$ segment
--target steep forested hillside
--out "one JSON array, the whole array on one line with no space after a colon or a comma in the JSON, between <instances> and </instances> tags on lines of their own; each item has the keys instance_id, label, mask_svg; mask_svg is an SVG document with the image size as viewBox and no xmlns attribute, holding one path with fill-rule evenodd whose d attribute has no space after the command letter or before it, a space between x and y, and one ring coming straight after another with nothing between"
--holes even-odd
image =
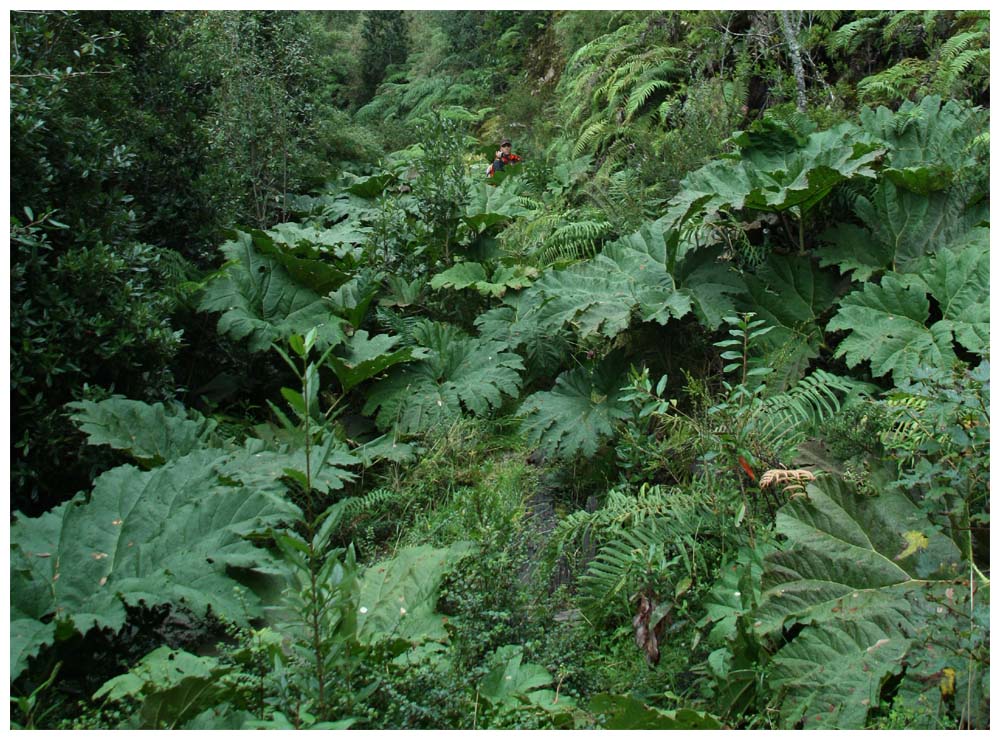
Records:
<instances>
[{"instance_id":1,"label":"steep forested hillside","mask_svg":"<svg viewBox=\"0 0 1000 740\"><path fill-rule=\"evenodd\" d=\"M664 729L989 728L989 14L985 11L11 11L11 227L11 727L55 729Z\"/></svg>"}]
</instances>

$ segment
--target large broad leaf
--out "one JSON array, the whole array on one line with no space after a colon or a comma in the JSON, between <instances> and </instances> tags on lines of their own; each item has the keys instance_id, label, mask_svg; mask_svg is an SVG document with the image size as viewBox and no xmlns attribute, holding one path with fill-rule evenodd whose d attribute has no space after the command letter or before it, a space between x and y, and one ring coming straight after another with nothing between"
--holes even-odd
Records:
<instances>
[{"instance_id":1,"label":"large broad leaf","mask_svg":"<svg viewBox=\"0 0 1000 740\"><path fill-rule=\"evenodd\" d=\"M788 647L781 650L771 665L769 680L772 687L784 692L780 715L782 727L792 728L801 720L806 729L834 728L853 729L863 728L871 707L878 706L880 690L887 679L898 673L911 643L893 630L888 631L872 621L846 622L827 624L821 629L804 630Z\"/></svg>"},{"instance_id":2,"label":"large broad leaf","mask_svg":"<svg viewBox=\"0 0 1000 740\"><path fill-rule=\"evenodd\" d=\"M475 324L484 340L499 342L505 349L518 351L525 359L529 379L552 376L559 371L570 349L568 330L556 330L536 320L538 308L537 296L530 296L524 292L505 295L503 305L480 314L475 320Z\"/></svg>"},{"instance_id":3,"label":"large broad leaf","mask_svg":"<svg viewBox=\"0 0 1000 740\"><path fill-rule=\"evenodd\" d=\"M272 343L296 333L303 334L316 326L319 330L317 346L335 345L344 339L344 334L340 327L341 319L332 313L319 294L293 280L286 269L275 258L262 255L255 249L250 235L238 232L237 239L220 247L230 262L205 288L198 310L222 313L217 326L221 333L230 335L235 339L246 339L251 351L267 350Z\"/></svg>"},{"instance_id":4,"label":"large broad leaf","mask_svg":"<svg viewBox=\"0 0 1000 740\"><path fill-rule=\"evenodd\" d=\"M472 184L468 192L468 203L464 217L465 222L477 233L493 225L505 222L515 217L528 213L529 209L519 203L519 195L523 182L517 178L505 178L498 184L491 182L480 181Z\"/></svg>"},{"instance_id":5,"label":"large broad leaf","mask_svg":"<svg viewBox=\"0 0 1000 740\"><path fill-rule=\"evenodd\" d=\"M617 423L630 416L629 405L620 400L620 390L626 381L621 367L616 362L606 361L598 365L581 367L565 372L558 377L552 390L535 393L523 401L519 414L522 418L522 430L531 444L537 445L553 456L568 459L579 456L592 457L603 442L614 436Z\"/></svg>"},{"instance_id":6,"label":"large broad leaf","mask_svg":"<svg viewBox=\"0 0 1000 740\"><path fill-rule=\"evenodd\" d=\"M381 287L381 275L368 270L361 270L353 277L334 291L330 292L326 299L329 305L335 313L349 321L352 327L358 328L362 323L371 303L377 295Z\"/></svg>"},{"instance_id":7,"label":"large broad leaf","mask_svg":"<svg viewBox=\"0 0 1000 740\"><path fill-rule=\"evenodd\" d=\"M320 294L333 290L348 280L350 276L348 272L322 258L324 253L319 250L304 249L293 243L292 248L282 241L281 234L287 239L290 224L280 224L281 229L273 234L254 229L249 231L255 249L263 255L274 258L283 266L294 281ZM237 240L240 232L231 232Z\"/></svg>"},{"instance_id":8,"label":"large broad leaf","mask_svg":"<svg viewBox=\"0 0 1000 740\"><path fill-rule=\"evenodd\" d=\"M125 604L178 604L202 614L209 610L240 624L255 611L253 594L237 595L238 584L226 573L230 567L274 570L269 553L254 546L245 538L291 515L295 507L268 493L221 485L213 469L225 452L206 450L187 455L146 473L128 465L113 469L97 479L89 500L82 495L37 519L17 518L11 528L11 580L12 620L18 625L11 654L21 661L11 669L15 678L50 635L41 627L32 631L26 620L55 624L63 634L97 628L121 629L125 621Z\"/></svg>"},{"instance_id":9,"label":"large broad leaf","mask_svg":"<svg viewBox=\"0 0 1000 740\"><path fill-rule=\"evenodd\" d=\"M734 297L745 291L745 285L740 276L720 259L721 248L698 248L669 228L666 217L644 224L639 230L618 240L605 249L605 254L617 260L626 249L650 256L672 279L678 293L687 298L702 324L710 329L718 328L725 316L731 314L735 308ZM649 270L650 266L644 262L639 265L639 271ZM655 291L646 300L657 298ZM657 316L646 309L645 315Z\"/></svg>"},{"instance_id":10,"label":"large broad leaf","mask_svg":"<svg viewBox=\"0 0 1000 740\"><path fill-rule=\"evenodd\" d=\"M203 710L219 702L226 694L227 688L219 679L228 671L215 657L197 655L163 646L148 654L128 672L107 681L94 695L94 700L120 701L128 698L140 702L137 718L140 729L176 729Z\"/></svg>"},{"instance_id":11,"label":"large broad leaf","mask_svg":"<svg viewBox=\"0 0 1000 740\"><path fill-rule=\"evenodd\" d=\"M344 391L349 391L360 383L377 375L394 365L426 357L427 351L421 348L411 347L395 348L400 341L399 337L382 334L370 337L366 330L358 330L328 357L327 363L333 369L341 383Z\"/></svg>"},{"instance_id":12,"label":"large broad leaf","mask_svg":"<svg viewBox=\"0 0 1000 740\"><path fill-rule=\"evenodd\" d=\"M394 173L382 173L380 174L360 179L345 189L349 192L364 198L374 198L382 194L388 185L398 179Z\"/></svg>"},{"instance_id":13,"label":"large broad leaf","mask_svg":"<svg viewBox=\"0 0 1000 740\"><path fill-rule=\"evenodd\" d=\"M884 169L884 174L902 187L924 194L947 187L963 171L977 168L977 162L971 151L971 141L989 126L989 112L979 107L972 107L956 100L950 100L943 104L940 96L927 96L917 103L906 101L895 111L882 107L875 109L863 108L860 115L863 129L889 145L889 166Z\"/></svg>"},{"instance_id":14,"label":"large broad leaf","mask_svg":"<svg viewBox=\"0 0 1000 740\"><path fill-rule=\"evenodd\" d=\"M858 127L845 123L831 129L811 134L798 147L790 138L785 146L773 146L775 139L764 134L741 132L733 139L741 146L740 159L719 159L688 175L681 182L681 190L671 203L667 216L672 226L679 227L691 218L710 216L721 211L731 212L746 209L771 212L780 212L795 208L801 216L829 194L836 185L855 177L875 177L873 165L884 149L864 135Z\"/></svg>"},{"instance_id":15,"label":"large broad leaf","mask_svg":"<svg viewBox=\"0 0 1000 740\"><path fill-rule=\"evenodd\" d=\"M628 329L634 321L651 321L661 324L681 318L694 311L706 326L714 329L734 308L734 296L745 289L739 277L720 261L718 249L692 251L692 246L667 228L664 219L646 224L636 232L607 245L601 254L562 270L549 270L527 290L518 305L518 323L533 324L543 331L554 335L567 326L582 338L596 335L611 339Z\"/></svg>"},{"instance_id":16,"label":"large broad leaf","mask_svg":"<svg viewBox=\"0 0 1000 740\"><path fill-rule=\"evenodd\" d=\"M854 280L867 281L871 276L884 270L892 263L894 252L890 246L883 243L867 229L851 224L839 224L820 235L823 245L815 250L821 266L837 266L842 274L850 274Z\"/></svg>"},{"instance_id":17,"label":"large broad leaf","mask_svg":"<svg viewBox=\"0 0 1000 740\"><path fill-rule=\"evenodd\" d=\"M920 365L947 368L955 361L954 340L973 352L983 353L988 350L989 322L988 302L989 262L985 244L974 244L957 254L947 249L924 263L921 275L886 274L878 285L870 283L844 298L837 313L826 326L828 331L846 330L850 332L837 349L836 356L843 356L851 367L869 360L874 375L880 376L891 372L895 383L911 378ZM933 296L942 310L943 319L930 324L931 308L928 292Z\"/></svg>"},{"instance_id":18,"label":"large broad leaf","mask_svg":"<svg viewBox=\"0 0 1000 740\"><path fill-rule=\"evenodd\" d=\"M270 450L264 442L252 439L245 442L243 448L217 461L213 469L225 480L238 482L257 491L280 495L285 489L284 480L291 477L300 478L305 476L307 456L304 448L289 449L284 446ZM355 474L346 468L362 463L333 434L329 434L322 443L312 444L308 458L312 489L325 493L341 489L356 478Z\"/></svg>"},{"instance_id":19,"label":"large broad leaf","mask_svg":"<svg viewBox=\"0 0 1000 740\"><path fill-rule=\"evenodd\" d=\"M771 254L755 275L746 275L747 298L744 303L745 310L751 311L775 328L764 337L762 346L766 349L785 351L784 365L789 369L803 370L810 360L817 356L823 341L823 333L818 322L819 318L833 303L835 297L833 278L816 266L809 256L788 256Z\"/></svg>"},{"instance_id":20,"label":"large broad leaf","mask_svg":"<svg viewBox=\"0 0 1000 740\"><path fill-rule=\"evenodd\" d=\"M487 277L486 269L479 262L460 262L431 279L430 285L433 289L450 288L459 290L471 287L484 295L502 298L509 288L518 290L529 286L538 273L535 268L522 265L499 266L491 277Z\"/></svg>"},{"instance_id":21,"label":"large broad leaf","mask_svg":"<svg viewBox=\"0 0 1000 740\"><path fill-rule=\"evenodd\" d=\"M872 497L860 496L844 481L825 478L807 486L808 497L791 501L778 513L777 530L789 539L790 549L768 556L763 585L765 601L756 615L758 631L770 633L791 622L814 623L835 619L862 619L893 610L904 616L910 608L907 596L928 584L945 583L960 575L960 553L954 542L931 525L922 510L899 491ZM920 548L909 548L912 537L909 532L923 535Z\"/></svg>"},{"instance_id":22,"label":"large broad leaf","mask_svg":"<svg viewBox=\"0 0 1000 740\"><path fill-rule=\"evenodd\" d=\"M370 205L353 197L346 200L336 200L324 214L332 221L337 221L344 216L349 217L328 228L319 228L292 222L281 223L269 230L268 234L276 244L284 248L285 253L312 258L323 257L346 261L346 265L350 266L358 255L359 248L369 237L370 229L361 225L359 219L359 201L362 206Z\"/></svg>"},{"instance_id":23,"label":"large broad leaf","mask_svg":"<svg viewBox=\"0 0 1000 740\"><path fill-rule=\"evenodd\" d=\"M377 412L376 421L380 428L387 429L394 426L404 433L415 433L427 431L439 424L453 422L461 413L463 408L476 415L483 415L500 406L504 396L516 396L520 385L523 360L500 343L469 337L455 327L445 324L427 322L414 329L414 340L430 351L426 359L392 368L386 378L378 382L369 393L363 413L370 414Z\"/></svg>"},{"instance_id":24,"label":"large broad leaf","mask_svg":"<svg viewBox=\"0 0 1000 740\"><path fill-rule=\"evenodd\" d=\"M430 282L430 287L435 290L443 288L450 288L459 290L469 287L475 286L477 282L486 281L487 273L483 265L477 262L458 262L450 268L434 276Z\"/></svg>"},{"instance_id":25,"label":"large broad leaf","mask_svg":"<svg viewBox=\"0 0 1000 740\"><path fill-rule=\"evenodd\" d=\"M366 569L360 580L359 613L357 617L357 637L361 643L373 643L388 639L400 639L415 642L427 640L447 640L446 619L434 611L438 596L438 590L444 576L458 560L473 553L474 547L469 543L457 543L448 548L440 549L425 545L401 550L390 560L378 563Z\"/></svg>"},{"instance_id":26,"label":"large broad leaf","mask_svg":"<svg viewBox=\"0 0 1000 740\"><path fill-rule=\"evenodd\" d=\"M581 338L596 335L612 338L628 328L634 316L644 321L652 320L664 325L670 318L681 318L693 309L690 297L678 291L674 279L657 260L648 254L627 248L621 248L598 255L591 260L573 265L566 269L547 271L529 290L539 305L535 320L555 330L569 325Z\"/></svg>"},{"instance_id":27,"label":"large broad leaf","mask_svg":"<svg viewBox=\"0 0 1000 740\"><path fill-rule=\"evenodd\" d=\"M855 279L865 279L874 272L889 268L902 272L915 272L919 259L947 248L957 248L971 238L983 239L970 233L989 215L984 208L966 209L964 202L968 197L963 186L927 196L913 193L899 188L889 181L881 181L870 197L858 196L854 202L855 213L867 228L838 227L822 234L822 238L828 245L817 250L824 264L835 264L844 272L855 270Z\"/></svg>"},{"instance_id":28,"label":"large broad leaf","mask_svg":"<svg viewBox=\"0 0 1000 740\"><path fill-rule=\"evenodd\" d=\"M681 709L666 711L647 706L637 699L627 695L598 694L591 699L590 709L593 713L604 716L601 726L605 729L616 730L720 730L722 726L718 719L709 714L689 709Z\"/></svg>"},{"instance_id":29,"label":"large broad leaf","mask_svg":"<svg viewBox=\"0 0 1000 740\"><path fill-rule=\"evenodd\" d=\"M988 218L988 199L984 198L988 167L974 156L972 142L988 125L989 112L951 100L945 104L937 97L928 97L916 104L907 101L896 112L883 108L861 110L863 129L887 143L889 165L883 169L878 185L870 195L859 195L854 202L854 209L865 228L840 225L821 236L828 245L818 250L824 265L835 264L844 272L854 271L853 279L864 280L885 268L915 273L922 257L950 248L958 250L971 231Z\"/></svg>"},{"instance_id":30,"label":"large broad leaf","mask_svg":"<svg viewBox=\"0 0 1000 740\"><path fill-rule=\"evenodd\" d=\"M929 328L930 307L925 288L916 280L890 272L878 285L867 283L863 290L854 292L843 299L839 311L827 325L827 331L847 330L851 333L838 347L836 356L843 356L851 368L869 360L873 375L880 376L891 372L896 383L911 377L918 366L947 367L955 360L950 329L938 323Z\"/></svg>"},{"instance_id":31,"label":"large broad leaf","mask_svg":"<svg viewBox=\"0 0 1000 740\"><path fill-rule=\"evenodd\" d=\"M863 728L868 711L874 707L886 677L900 673L905 663L917 661L928 648L925 636L918 639L942 602L954 601L967 571L956 544L928 521L926 514L903 493L891 490L876 497L860 496L843 481L822 478L807 487L807 497L791 501L778 513L776 528L787 540L786 550L767 556L763 581L763 601L755 616L755 627L761 634L777 634L795 624L803 625L801 632L775 654L769 668L770 683L778 696L784 723L790 727L802 722L806 728Z\"/></svg>"},{"instance_id":32,"label":"large broad leaf","mask_svg":"<svg viewBox=\"0 0 1000 740\"><path fill-rule=\"evenodd\" d=\"M942 316L940 323L949 329L957 342L969 350L978 354L985 354L989 347L989 252L988 229L977 229L975 234L980 237L960 250L943 250L933 260L924 260L919 269L918 276L939 306Z\"/></svg>"},{"instance_id":33,"label":"large broad leaf","mask_svg":"<svg viewBox=\"0 0 1000 740\"><path fill-rule=\"evenodd\" d=\"M178 405L168 409L160 402L152 405L118 396L98 402L83 401L70 403L68 407L77 411L69 417L87 434L89 444L97 445L106 444L113 448L127 451L145 467L160 465L166 461L179 458L202 447L218 423L187 411Z\"/></svg>"},{"instance_id":34,"label":"large broad leaf","mask_svg":"<svg viewBox=\"0 0 1000 740\"><path fill-rule=\"evenodd\" d=\"M521 697L526 697L532 690L551 684L553 679L551 675L543 666L523 662L523 645L508 645L497 649L492 659L495 664L493 669L484 678L479 688L480 695L494 705L518 706Z\"/></svg>"}]
</instances>

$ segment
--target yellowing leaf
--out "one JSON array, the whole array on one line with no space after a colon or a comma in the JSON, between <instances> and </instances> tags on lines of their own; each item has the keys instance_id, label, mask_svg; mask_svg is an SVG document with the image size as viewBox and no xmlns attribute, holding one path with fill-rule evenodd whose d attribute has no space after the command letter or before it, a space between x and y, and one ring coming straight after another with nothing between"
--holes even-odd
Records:
<instances>
[{"instance_id":1,"label":"yellowing leaf","mask_svg":"<svg viewBox=\"0 0 1000 740\"><path fill-rule=\"evenodd\" d=\"M929 543L928 537L919 531L908 531L903 533L903 537L907 544L906 548L897 555L893 560L900 561L920 550L926 549Z\"/></svg>"}]
</instances>

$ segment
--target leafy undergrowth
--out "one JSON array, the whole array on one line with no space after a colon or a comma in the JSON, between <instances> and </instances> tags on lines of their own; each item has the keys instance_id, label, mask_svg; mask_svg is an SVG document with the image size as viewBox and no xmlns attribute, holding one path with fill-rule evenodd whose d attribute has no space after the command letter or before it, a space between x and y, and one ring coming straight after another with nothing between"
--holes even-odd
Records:
<instances>
[{"instance_id":1,"label":"leafy undergrowth","mask_svg":"<svg viewBox=\"0 0 1000 740\"><path fill-rule=\"evenodd\" d=\"M12 14L12 302L15 471L11 527L11 727L36 729L738 729L985 728L989 726L989 110L988 17L977 11L617 11L82 14L30 12ZM495 139L515 135L524 159L486 177Z\"/></svg>"}]
</instances>

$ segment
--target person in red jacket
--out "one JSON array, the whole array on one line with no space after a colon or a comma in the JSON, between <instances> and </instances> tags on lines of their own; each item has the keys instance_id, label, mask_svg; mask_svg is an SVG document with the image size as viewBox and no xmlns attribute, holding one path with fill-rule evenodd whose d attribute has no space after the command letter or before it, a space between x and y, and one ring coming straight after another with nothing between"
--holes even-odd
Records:
<instances>
[{"instance_id":1,"label":"person in red jacket","mask_svg":"<svg viewBox=\"0 0 1000 740\"><path fill-rule=\"evenodd\" d=\"M488 171L488 175L492 177L494 173L503 170L506 165L515 164L522 161L521 157L512 153L511 146L511 141L508 137L501 140L500 149L496 152L494 160Z\"/></svg>"}]
</instances>

